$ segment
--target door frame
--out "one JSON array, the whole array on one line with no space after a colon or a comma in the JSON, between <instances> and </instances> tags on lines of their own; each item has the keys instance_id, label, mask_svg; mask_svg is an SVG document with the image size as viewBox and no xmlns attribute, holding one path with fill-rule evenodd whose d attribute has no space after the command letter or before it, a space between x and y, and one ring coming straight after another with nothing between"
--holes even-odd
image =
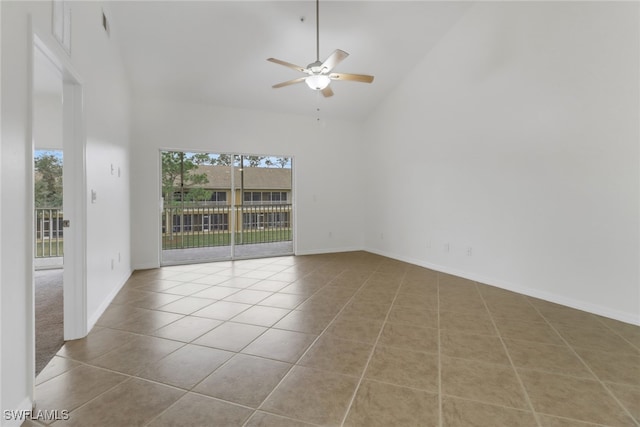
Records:
<instances>
[{"instance_id":1,"label":"door frame","mask_svg":"<svg viewBox=\"0 0 640 427\"><path fill-rule=\"evenodd\" d=\"M63 89L62 125L63 139L63 206L65 219L69 220L71 225L64 232L65 238L63 283L64 340L79 339L88 334L86 286L86 203L85 127L82 80L74 69L69 58L57 41L47 32L38 28L31 22L29 35L31 48L28 84L29 123L28 130L31 152L29 185L30 189L30 210L31 225L28 232L32 250L29 255L30 273L31 279L28 283L30 303L30 330L29 361L33 383L32 387L35 393L35 309L34 254L34 213L33 162L34 148L33 137L34 115L34 55L38 52L43 54L60 73Z\"/></svg>"}]
</instances>

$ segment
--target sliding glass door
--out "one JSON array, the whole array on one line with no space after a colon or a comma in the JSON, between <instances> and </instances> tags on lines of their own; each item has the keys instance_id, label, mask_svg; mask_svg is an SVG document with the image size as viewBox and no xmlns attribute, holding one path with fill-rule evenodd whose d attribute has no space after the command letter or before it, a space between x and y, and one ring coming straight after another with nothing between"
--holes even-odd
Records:
<instances>
[{"instance_id":1,"label":"sliding glass door","mask_svg":"<svg viewBox=\"0 0 640 427\"><path fill-rule=\"evenodd\" d=\"M161 231L162 241L162 265L285 255L293 253L293 225L292 162L291 157L171 151L161 151L162 211Z\"/></svg>"}]
</instances>

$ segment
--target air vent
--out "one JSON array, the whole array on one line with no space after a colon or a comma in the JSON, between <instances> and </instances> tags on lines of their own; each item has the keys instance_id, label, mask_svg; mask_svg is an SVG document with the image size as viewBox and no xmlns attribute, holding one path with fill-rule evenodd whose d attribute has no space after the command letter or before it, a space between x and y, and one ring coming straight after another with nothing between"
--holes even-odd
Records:
<instances>
[{"instance_id":1,"label":"air vent","mask_svg":"<svg viewBox=\"0 0 640 427\"><path fill-rule=\"evenodd\" d=\"M108 36L110 36L110 27L109 22L103 10L102 17L102 25L104 29Z\"/></svg>"}]
</instances>

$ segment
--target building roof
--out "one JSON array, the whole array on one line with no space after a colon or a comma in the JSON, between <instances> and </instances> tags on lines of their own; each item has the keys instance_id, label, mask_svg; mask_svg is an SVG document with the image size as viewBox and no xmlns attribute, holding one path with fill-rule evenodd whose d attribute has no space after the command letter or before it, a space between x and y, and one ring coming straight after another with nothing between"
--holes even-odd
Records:
<instances>
[{"instance_id":1,"label":"building roof","mask_svg":"<svg viewBox=\"0 0 640 427\"><path fill-rule=\"evenodd\" d=\"M234 169L235 174L234 179L236 188L239 189L241 185L241 179L244 178L244 188L247 190L291 190L292 177L290 168L274 168L252 167L245 167L241 172L238 168ZM231 167L225 166L201 165L193 172L197 174L202 173L206 174L209 182L203 185L185 185L186 188L201 187L209 189L229 189L231 186Z\"/></svg>"}]
</instances>

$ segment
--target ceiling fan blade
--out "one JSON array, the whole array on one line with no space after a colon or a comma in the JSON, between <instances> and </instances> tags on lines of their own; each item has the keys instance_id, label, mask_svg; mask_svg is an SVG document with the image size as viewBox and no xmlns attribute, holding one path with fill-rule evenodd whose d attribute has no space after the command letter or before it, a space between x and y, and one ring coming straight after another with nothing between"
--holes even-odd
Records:
<instances>
[{"instance_id":1,"label":"ceiling fan blade","mask_svg":"<svg viewBox=\"0 0 640 427\"><path fill-rule=\"evenodd\" d=\"M362 82L366 83L370 83L374 80L374 76L358 74L340 73L332 73L328 76L333 80L342 80Z\"/></svg>"},{"instance_id":2,"label":"ceiling fan blade","mask_svg":"<svg viewBox=\"0 0 640 427\"><path fill-rule=\"evenodd\" d=\"M330 86L327 86L326 88L321 91L324 97L330 97L334 95L334 94Z\"/></svg>"},{"instance_id":3,"label":"ceiling fan blade","mask_svg":"<svg viewBox=\"0 0 640 427\"><path fill-rule=\"evenodd\" d=\"M343 60L349 55L348 53L339 49L336 49L323 63L321 67L323 73L328 73Z\"/></svg>"},{"instance_id":4,"label":"ceiling fan blade","mask_svg":"<svg viewBox=\"0 0 640 427\"><path fill-rule=\"evenodd\" d=\"M282 65L295 70L298 71L305 73L309 71L305 68L288 62L273 58L268 58L267 61Z\"/></svg>"},{"instance_id":5,"label":"ceiling fan blade","mask_svg":"<svg viewBox=\"0 0 640 427\"><path fill-rule=\"evenodd\" d=\"M280 88L282 87L291 85L302 82L306 79L306 77L302 77L300 78L299 78L283 82L272 86L272 88Z\"/></svg>"}]
</instances>

